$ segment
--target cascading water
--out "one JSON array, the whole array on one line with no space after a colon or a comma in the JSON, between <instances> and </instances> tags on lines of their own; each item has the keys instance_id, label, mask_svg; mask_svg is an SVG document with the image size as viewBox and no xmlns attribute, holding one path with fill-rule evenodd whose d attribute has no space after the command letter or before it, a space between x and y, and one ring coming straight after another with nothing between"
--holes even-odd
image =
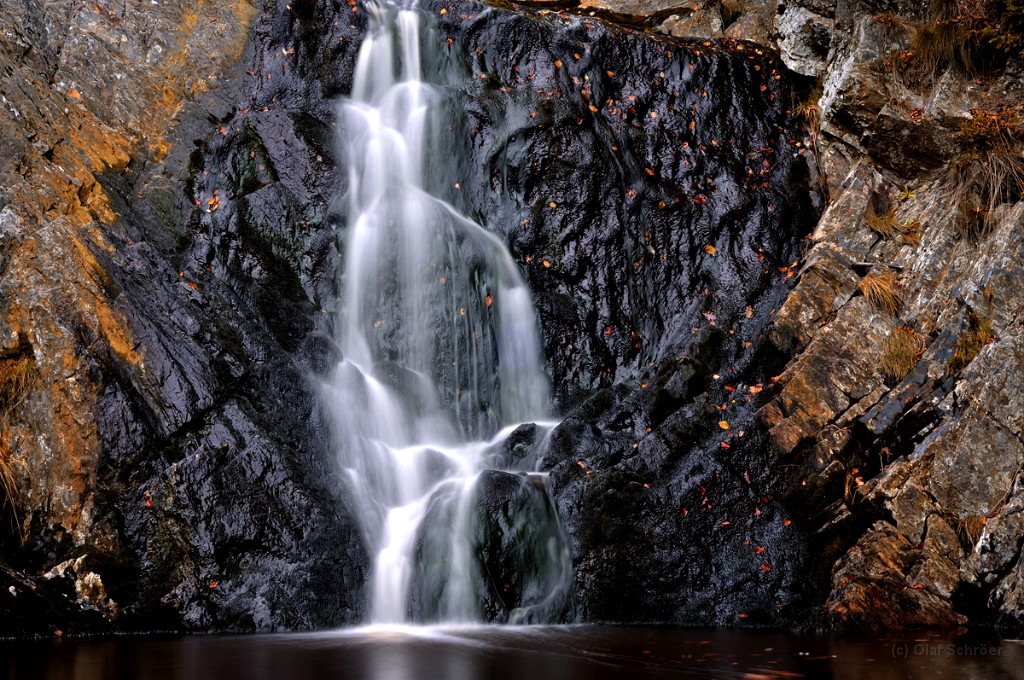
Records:
<instances>
[{"instance_id":1,"label":"cascading water","mask_svg":"<svg viewBox=\"0 0 1024 680\"><path fill-rule=\"evenodd\" d=\"M570 570L565 539L540 474L519 474L502 512L488 514L478 483L502 443L519 423L543 421L548 416L549 398L530 293L501 241L426 188L443 170L444 153L432 144L443 90L422 81L420 50L420 12L370 4L371 28L360 49L351 98L339 105L339 138L348 166L348 232L344 250L343 296L337 336L343 357L333 373L326 399L334 423L339 457L374 565L370 583L371 621L381 623L412 621L545 620L564 610ZM520 554L514 575L497 576L510 551ZM508 489L495 474L489 472L487 489ZM505 615L496 615L488 601L505 603ZM501 514L515 507L517 519ZM518 597L506 596L514 584Z\"/></svg>"}]
</instances>

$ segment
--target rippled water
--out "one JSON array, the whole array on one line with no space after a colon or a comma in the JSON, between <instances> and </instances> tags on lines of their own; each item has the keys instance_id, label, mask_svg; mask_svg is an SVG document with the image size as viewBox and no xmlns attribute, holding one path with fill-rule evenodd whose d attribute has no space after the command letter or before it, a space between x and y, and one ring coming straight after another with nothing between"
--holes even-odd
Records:
<instances>
[{"instance_id":1,"label":"rippled water","mask_svg":"<svg viewBox=\"0 0 1024 680\"><path fill-rule=\"evenodd\" d=\"M957 638L931 636L878 638L801 636L757 631L595 626L475 627L416 627L382 626L313 634L225 636L0 642L0 677L17 678L117 679L208 678L332 678L390 680L461 679L476 678L550 680L618 678L738 678L750 680L774 678L925 679L939 678L974 679L1024 678L1024 643L977 636Z\"/></svg>"}]
</instances>

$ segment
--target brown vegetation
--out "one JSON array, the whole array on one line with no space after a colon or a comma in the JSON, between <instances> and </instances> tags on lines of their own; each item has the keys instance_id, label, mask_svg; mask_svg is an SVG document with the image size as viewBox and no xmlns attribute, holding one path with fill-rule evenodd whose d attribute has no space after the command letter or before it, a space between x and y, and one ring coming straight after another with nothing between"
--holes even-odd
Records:
<instances>
[{"instance_id":1,"label":"brown vegetation","mask_svg":"<svg viewBox=\"0 0 1024 680\"><path fill-rule=\"evenodd\" d=\"M926 345L924 337L912 328L905 326L898 326L892 330L884 345L883 352L880 362L881 371L886 380L892 384L900 382L911 372L918 362L926 349Z\"/></svg>"}]
</instances>

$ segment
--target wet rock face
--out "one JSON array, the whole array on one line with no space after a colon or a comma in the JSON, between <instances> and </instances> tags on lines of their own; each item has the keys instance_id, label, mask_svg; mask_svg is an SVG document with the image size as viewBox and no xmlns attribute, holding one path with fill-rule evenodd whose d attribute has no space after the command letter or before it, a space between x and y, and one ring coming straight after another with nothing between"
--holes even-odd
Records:
<instances>
[{"instance_id":1,"label":"wet rock face","mask_svg":"<svg viewBox=\"0 0 1024 680\"><path fill-rule=\"evenodd\" d=\"M69 12L62 3L25 6L25 17L12 16L3 53L7 99L2 222L3 313L0 325L5 350L28 344L39 376L0 424L0 458L12 471L14 494L5 494L3 556L10 567L0 599L5 633L126 629L263 630L325 627L359 619L366 556L335 484L312 376L330 354L320 329L330 326L314 301L334 278L307 250L324 250L299 224L325 207L334 185L329 172L310 171L330 153L329 115L313 122L307 89L318 87L314 78L288 77L284 58L306 58L304 38L338 8L267 6L261 15L244 2L216 12L183 1L149 9L103 3ZM332 37L338 76L344 77L351 55L340 34L325 36L316 28L317 40ZM293 160L287 147L301 137L307 155ZM360 26L347 20L343 28L354 47ZM87 566L53 571L61 563Z\"/></svg>"},{"instance_id":2,"label":"wet rock face","mask_svg":"<svg viewBox=\"0 0 1024 680\"><path fill-rule=\"evenodd\" d=\"M334 479L311 375L324 375L330 365L339 219L332 198L342 180L333 140L334 98L346 91L364 23L358 6L312 1L241 11L251 37L243 55L204 29L170 34L195 8L183 3L165 24L135 26L124 14L89 17L90 35L109 42L118 30L131 33L126 63L145 83L173 67L182 107L157 116L147 96L103 98L78 86L84 61L48 56L68 74L54 109L30 125L44 130L67 125L61 115L85 115L98 132L121 118L133 123L100 159L89 155L99 132L67 151L79 174L36 184L63 147L27 146L10 196L52 196L50 212L27 214L11 205L3 213L8 298L6 338L29 338L42 380L3 431L19 464L17 501L28 548L5 542L15 591L29 591L38 574L87 555L82 572L65 570L38 591L74 593L78 611L111 601L111 619L123 628L264 629L318 627L359 620L366 561ZM440 68L455 115L444 147L454 156L455 176L439 173L453 202L506 239L536 294L544 341L565 423L556 433L546 460L571 534L580 617L604 620L783 622L796 602L803 543L774 495L749 406L768 376L760 341L782 299L807 217L803 170L781 109L789 97L781 65L753 44L661 41L580 19L436 5ZM498 474L481 503L496 619L531 599L531 578L517 580L520 546L503 544L504 526L519 505L539 512L532 487ZM203 53L243 56L218 82L196 79L228 62L196 60ZM56 313L40 317L30 301L52 281L66 282L48 294ZM77 20L47 9L49 24L69 31ZM627 574L635 573L633 597L612 596ZM183 50L182 60L160 61L171 44ZM779 596L750 599L766 586ZM18 612L25 599L1 603ZM47 451L59 451L67 473Z\"/></svg>"},{"instance_id":3,"label":"wet rock face","mask_svg":"<svg viewBox=\"0 0 1024 680\"><path fill-rule=\"evenodd\" d=\"M464 144L458 165L485 181L466 183L453 199L508 241L535 294L558 403L563 411L594 389L611 385L673 356L695 338L694 327L734 330L722 351L735 362L749 354L742 341L755 339L778 295L771 288L796 252L789 236L798 235L807 205L782 112L782 100L789 95L776 62L757 47L743 43L652 41L635 33L576 18L540 21L509 13L475 24L463 40L475 76L458 99L467 112L466 129L453 137L452 146Z\"/></svg>"},{"instance_id":4,"label":"wet rock face","mask_svg":"<svg viewBox=\"0 0 1024 680\"><path fill-rule=\"evenodd\" d=\"M452 199L506 239L533 289L559 405L566 418L553 434L544 460L574 553L578 614L583 620L785 624L808 603L805 570L809 562L802 533L775 497L776 482L753 419L753 404L777 365L761 350L766 329L786 293L790 270L812 216L803 160L792 143L782 105L789 96L781 65L756 46L728 41L658 41L582 18L541 19L510 13L459 28L474 76L458 98L467 115L459 167L474 169ZM456 27L445 18L438 27L442 36Z\"/></svg>"}]
</instances>

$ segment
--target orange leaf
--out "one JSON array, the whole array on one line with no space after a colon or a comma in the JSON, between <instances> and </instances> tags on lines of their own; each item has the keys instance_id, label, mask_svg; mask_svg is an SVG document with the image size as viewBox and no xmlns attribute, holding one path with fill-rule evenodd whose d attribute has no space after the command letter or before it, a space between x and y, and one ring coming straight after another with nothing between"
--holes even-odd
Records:
<instances>
[{"instance_id":1,"label":"orange leaf","mask_svg":"<svg viewBox=\"0 0 1024 680\"><path fill-rule=\"evenodd\" d=\"M714 255L718 252L715 246L709 244L704 246L704 251L710 255Z\"/></svg>"},{"instance_id":2,"label":"orange leaf","mask_svg":"<svg viewBox=\"0 0 1024 680\"><path fill-rule=\"evenodd\" d=\"M718 426L722 429L724 430L728 430L730 428L730 424L726 420L722 420L718 422Z\"/></svg>"}]
</instances>

